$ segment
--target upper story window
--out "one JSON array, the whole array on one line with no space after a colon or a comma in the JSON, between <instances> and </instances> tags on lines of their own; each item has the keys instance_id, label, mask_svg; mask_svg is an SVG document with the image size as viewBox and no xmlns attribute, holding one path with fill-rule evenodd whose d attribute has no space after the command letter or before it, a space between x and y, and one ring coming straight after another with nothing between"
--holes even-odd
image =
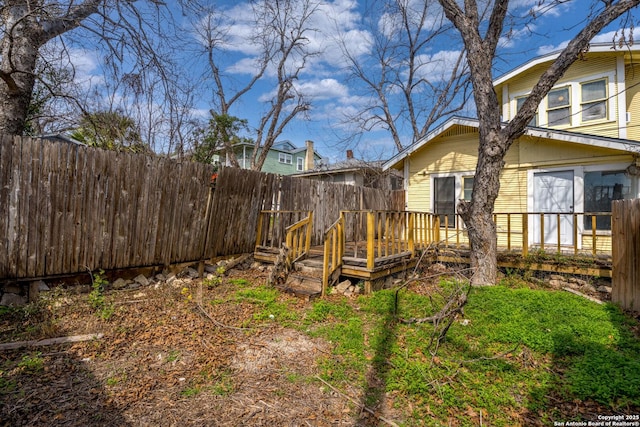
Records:
<instances>
[{"instance_id":1,"label":"upper story window","mask_svg":"<svg viewBox=\"0 0 640 427\"><path fill-rule=\"evenodd\" d=\"M284 153L279 153L279 162L282 163L288 164L292 164L292 155Z\"/></svg>"},{"instance_id":2,"label":"upper story window","mask_svg":"<svg viewBox=\"0 0 640 427\"><path fill-rule=\"evenodd\" d=\"M593 120L606 119L607 117L607 85L606 78L594 81L588 82L581 84L581 107L582 121L584 122Z\"/></svg>"},{"instance_id":3,"label":"upper story window","mask_svg":"<svg viewBox=\"0 0 640 427\"><path fill-rule=\"evenodd\" d=\"M569 125L571 124L570 101L570 86L553 89L547 94L547 121L549 126L556 126Z\"/></svg>"},{"instance_id":4,"label":"upper story window","mask_svg":"<svg viewBox=\"0 0 640 427\"><path fill-rule=\"evenodd\" d=\"M516 98L516 115L518 111L519 112L522 106L527 98L527 96L522 96L524 97L520 97ZM538 115L537 110L535 114L535 115L529 123L530 126L538 126Z\"/></svg>"},{"instance_id":5,"label":"upper story window","mask_svg":"<svg viewBox=\"0 0 640 427\"><path fill-rule=\"evenodd\" d=\"M297 159L296 170L299 171L303 171L304 169L304 158L302 158L298 157Z\"/></svg>"}]
</instances>

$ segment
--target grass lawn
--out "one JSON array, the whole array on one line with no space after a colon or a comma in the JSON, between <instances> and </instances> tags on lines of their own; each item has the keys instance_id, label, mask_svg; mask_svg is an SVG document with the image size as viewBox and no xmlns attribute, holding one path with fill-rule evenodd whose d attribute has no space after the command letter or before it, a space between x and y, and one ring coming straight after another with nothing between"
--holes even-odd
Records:
<instances>
[{"instance_id":1,"label":"grass lawn","mask_svg":"<svg viewBox=\"0 0 640 427\"><path fill-rule=\"evenodd\" d=\"M431 340L435 329L431 323L405 324L397 321L394 312L401 318L430 316L442 304L444 292L418 294L409 290L398 291L388 290L380 291L371 296L361 296L355 304L347 304L344 300L316 302L302 321L310 334L328 339L334 344L333 354L322 361L322 377L330 383L362 388L366 405L376 406L382 399L391 399L395 408L402 408L407 414L404 425L487 425L502 426L525 425L553 425L553 421L592 420L599 414L640 414L640 342L633 332L638 323L611 304L599 305L567 292L532 289L528 287L500 285L495 287L475 288L470 291L464 314L451 326L443 343ZM451 283L442 282L440 287L451 288Z\"/></svg>"},{"instance_id":2,"label":"grass lawn","mask_svg":"<svg viewBox=\"0 0 640 427\"><path fill-rule=\"evenodd\" d=\"M466 284L452 279L417 280L398 290L391 289L351 298L335 294L308 303L265 285L265 274L245 269L212 281L186 278L137 290L105 290L95 286L89 295L57 289L26 308L0 310L0 343L102 332L101 340L0 352L0 418L10 425L121 425L142 426L187 425L312 425L317 427L358 426L550 426L561 422L598 420L598 415L640 415L640 345L638 321L611 304L598 304L568 292L542 289L510 277L498 286L469 289ZM407 323L407 319L424 319L440 312L455 291L469 292L463 314L455 319L443 340L437 339L444 323Z\"/></svg>"}]
</instances>

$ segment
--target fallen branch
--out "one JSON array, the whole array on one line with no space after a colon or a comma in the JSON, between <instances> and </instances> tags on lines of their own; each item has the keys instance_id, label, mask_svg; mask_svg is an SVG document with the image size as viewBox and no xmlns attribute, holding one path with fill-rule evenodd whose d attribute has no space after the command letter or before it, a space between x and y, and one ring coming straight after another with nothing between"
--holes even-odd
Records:
<instances>
[{"instance_id":1,"label":"fallen branch","mask_svg":"<svg viewBox=\"0 0 640 427\"><path fill-rule=\"evenodd\" d=\"M575 290L567 287L561 288L566 291L585 298L598 304L602 304L604 303L600 300Z\"/></svg>"},{"instance_id":2,"label":"fallen branch","mask_svg":"<svg viewBox=\"0 0 640 427\"><path fill-rule=\"evenodd\" d=\"M432 316L421 318L412 318L406 319L400 318L399 322L406 324L433 323L435 325L439 324L444 319L457 316L457 314L462 314L463 308L467 301L467 293L461 293L450 299L448 301L439 312Z\"/></svg>"},{"instance_id":3,"label":"fallen branch","mask_svg":"<svg viewBox=\"0 0 640 427\"><path fill-rule=\"evenodd\" d=\"M17 349L25 347L46 346L67 343L72 343L88 341L96 339L101 339L103 336L102 332L97 334L91 334L70 336L39 340L22 341L0 344L0 351Z\"/></svg>"},{"instance_id":4,"label":"fallen branch","mask_svg":"<svg viewBox=\"0 0 640 427\"><path fill-rule=\"evenodd\" d=\"M225 274L230 270L242 263L251 257L253 255L250 253L246 253L234 259L223 265L225 269Z\"/></svg>"},{"instance_id":5,"label":"fallen branch","mask_svg":"<svg viewBox=\"0 0 640 427\"><path fill-rule=\"evenodd\" d=\"M342 392L318 376L316 374L315 378L317 379L337 393L346 398L356 405L377 418L391 426L395 427L399 427L395 422L391 421L380 415L371 409Z\"/></svg>"}]
</instances>

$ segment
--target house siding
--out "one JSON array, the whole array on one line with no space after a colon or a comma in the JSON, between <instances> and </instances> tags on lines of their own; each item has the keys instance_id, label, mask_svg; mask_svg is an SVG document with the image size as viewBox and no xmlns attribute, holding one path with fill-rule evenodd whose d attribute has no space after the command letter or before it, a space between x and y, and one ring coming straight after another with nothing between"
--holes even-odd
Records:
<instances>
[{"instance_id":1,"label":"house siding","mask_svg":"<svg viewBox=\"0 0 640 427\"><path fill-rule=\"evenodd\" d=\"M529 211L528 176L530 170L563 169L571 169L587 166L632 163L634 159L632 154L617 150L580 145L551 139L523 136L513 144L505 157L505 164L500 179L501 188L495 206L498 243L503 246L507 246L507 234L511 235L511 245L515 247L522 246L523 236L522 232L523 216L519 214ZM408 210L431 212L431 178L435 176L450 175L462 176L475 169L477 161L478 133L468 133L459 135L437 137L426 146L409 156L409 185L407 193ZM466 232L442 229L441 238L448 238L449 244L467 244ZM596 239L596 251L608 251L611 247L610 235L598 235ZM586 232L578 238L582 241L582 250L593 251L593 238L590 233ZM507 217L507 213L515 214Z\"/></svg>"},{"instance_id":2,"label":"house siding","mask_svg":"<svg viewBox=\"0 0 640 427\"><path fill-rule=\"evenodd\" d=\"M627 65L626 70L626 86L627 92L626 94L627 110L630 114L630 121L627 125L627 139L640 140L640 67L631 65Z\"/></svg>"},{"instance_id":3,"label":"house siding","mask_svg":"<svg viewBox=\"0 0 640 427\"><path fill-rule=\"evenodd\" d=\"M618 80L624 80L624 76L617 76L617 59L615 55L605 54L603 56L591 57L587 60L574 63L560 80L553 87L561 87L571 83L588 81L592 78L596 79L604 76L608 78L608 96L611 97L619 92ZM568 128L572 131L617 138L620 136L618 123L619 119L626 120L625 112L619 111L617 102L608 102L608 118L592 122L582 123L579 111L579 100L572 96L571 103L573 107L572 125L564 128ZM503 96L501 100L503 107L503 119L507 121L512 119L515 112L515 98L526 95L537 82L549 63L536 66L509 82L505 88L505 93L499 92ZM540 124L546 124L546 103L544 99L538 111Z\"/></svg>"}]
</instances>

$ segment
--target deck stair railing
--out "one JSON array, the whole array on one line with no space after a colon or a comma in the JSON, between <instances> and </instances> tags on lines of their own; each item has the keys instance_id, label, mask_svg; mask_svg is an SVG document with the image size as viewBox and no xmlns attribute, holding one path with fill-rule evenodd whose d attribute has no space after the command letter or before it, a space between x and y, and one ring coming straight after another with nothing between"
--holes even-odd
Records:
<instances>
[{"instance_id":1,"label":"deck stair railing","mask_svg":"<svg viewBox=\"0 0 640 427\"><path fill-rule=\"evenodd\" d=\"M340 217L325 231L324 239L322 289L322 295L326 294L328 290L339 278L345 250L345 217L342 211Z\"/></svg>"},{"instance_id":2,"label":"deck stair railing","mask_svg":"<svg viewBox=\"0 0 640 427\"><path fill-rule=\"evenodd\" d=\"M308 253L311 241L313 211L283 210L264 210L259 213L257 224L255 249L254 256L256 260L270 262L275 258L275 254L279 252L283 243L286 243L289 248L289 256L298 259L302 258Z\"/></svg>"},{"instance_id":3,"label":"deck stair railing","mask_svg":"<svg viewBox=\"0 0 640 427\"><path fill-rule=\"evenodd\" d=\"M311 245L311 240L313 229L313 212L308 210L308 216L285 228L285 236L286 244L289 249L289 261L292 263L304 258L308 255Z\"/></svg>"}]
</instances>

